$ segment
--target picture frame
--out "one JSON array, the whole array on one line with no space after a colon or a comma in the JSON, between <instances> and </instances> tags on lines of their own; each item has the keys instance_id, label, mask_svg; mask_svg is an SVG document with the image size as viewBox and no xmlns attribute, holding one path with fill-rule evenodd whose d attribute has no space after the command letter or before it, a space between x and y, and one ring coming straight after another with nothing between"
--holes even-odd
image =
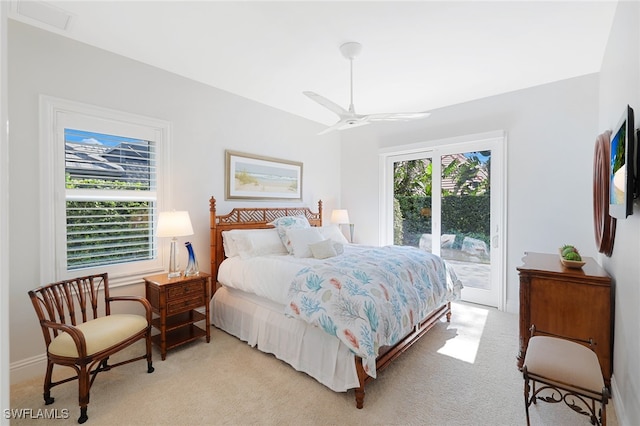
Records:
<instances>
[{"instance_id":1,"label":"picture frame","mask_svg":"<svg viewBox=\"0 0 640 426\"><path fill-rule=\"evenodd\" d=\"M225 150L225 200L235 199L254 200L302 200L302 187L303 163L227 150Z\"/></svg>"}]
</instances>

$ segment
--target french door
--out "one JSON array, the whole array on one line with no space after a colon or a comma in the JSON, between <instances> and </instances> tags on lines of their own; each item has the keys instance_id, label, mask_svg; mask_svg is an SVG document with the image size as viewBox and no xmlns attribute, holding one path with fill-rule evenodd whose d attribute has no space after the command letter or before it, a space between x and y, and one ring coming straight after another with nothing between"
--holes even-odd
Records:
<instances>
[{"instance_id":1,"label":"french door","mask_svg":"<svg viewBox=\"0 0 640 426\"><path fill-rule=\"evenodd\" d=\"M505 284L504 261L504 201L505 187L503 154L504 136L499 136L426 147L413 147L409 150L385 153L384 192L385 196L384 229L384 243L415 246L443 257L454 270L463 284L462 300L504 309Z\"/></svg>"}]
</instances>

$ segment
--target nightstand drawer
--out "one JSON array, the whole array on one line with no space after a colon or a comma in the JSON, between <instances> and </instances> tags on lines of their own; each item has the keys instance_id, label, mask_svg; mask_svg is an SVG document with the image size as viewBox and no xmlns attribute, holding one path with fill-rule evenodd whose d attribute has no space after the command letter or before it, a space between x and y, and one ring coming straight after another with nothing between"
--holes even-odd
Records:
<instances>
[{"instance_id":1,"label":"nightstand drawer","mask_svg":"<svg viewBox=\"0 0 640 426\"><path fill-rule=\"evenodd\" d=\"M202 295L203 289L203 284L200 280L199 282L193 282L171 287L167 289L167 295L169 300L182 297L191 294L195 294Z\"/></svg>"},{"instance_id":2,"label":"nightstand drawer","mask_svg":"<svg viewBox=\"0 0 640 426\"><path fill-rule=\"evenodd\" d=\"M206 303L201 294L196 297L189 298L172 301L167 302L167 315L171 315L177 313L183 312L183 311L204 306Z\"/></svg>"}]
</instances>

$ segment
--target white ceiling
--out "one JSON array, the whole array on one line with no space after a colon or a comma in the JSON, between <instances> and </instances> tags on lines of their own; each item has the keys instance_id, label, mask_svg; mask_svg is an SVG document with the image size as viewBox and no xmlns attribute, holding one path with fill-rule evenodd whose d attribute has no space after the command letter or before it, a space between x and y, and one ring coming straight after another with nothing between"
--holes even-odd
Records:
<instances>
[{"instance_id":1,"label":"white ceiling","mask_svg":"<svg viewBox=\"0 0 640 426\"><path fill-rule=\"evenodd\" d=\"M172 72L321 123L332 124L338 117L301 94L305 90L314 91L347 108L349 100L349 63L340 53L339 46L346 41L357 41L363 44L362 54L354 61L354 103L358 113L426 111L454 104L599 71L617 3L611 0L598 2L572 1L464 1L289 2L151 1L47 1L44 6L54 6L73 15L67 30L58 30L16 13L18 1L13 0L10 17Z\"/></svg>"}]
</instances>

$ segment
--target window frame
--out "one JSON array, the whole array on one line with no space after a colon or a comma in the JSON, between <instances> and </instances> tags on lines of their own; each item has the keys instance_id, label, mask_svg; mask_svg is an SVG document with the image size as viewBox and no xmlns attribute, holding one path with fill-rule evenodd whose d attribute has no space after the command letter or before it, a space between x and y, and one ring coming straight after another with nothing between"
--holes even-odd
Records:
<instances>
[{"instance_id":1,"label":"window frame","mask_svg":"<svg viewBox=\"0 0 640 426\"><path fill-rule=\"evenodd\" d=\"M155 227L158 212L164 210L170 195L166 183L171 181L170 174L171 124L166 121L63 99L40 95L40 140L41 202L40 217L41 239L40 249L41 265L41 282L50 282L98 272L108 272L113 285L134 283L146 274L158 272L166 269L167 258L164 245L158 243L157 237L153 235L153 245L157 248L155 258L148 260L121 263L96 267L67 270L66 244L67 240L66 215L65 154L64 128L71 128L107 134L118 135L153 141L156 149L156 202L153 217Z\"/></svg>"}]
</instances>

